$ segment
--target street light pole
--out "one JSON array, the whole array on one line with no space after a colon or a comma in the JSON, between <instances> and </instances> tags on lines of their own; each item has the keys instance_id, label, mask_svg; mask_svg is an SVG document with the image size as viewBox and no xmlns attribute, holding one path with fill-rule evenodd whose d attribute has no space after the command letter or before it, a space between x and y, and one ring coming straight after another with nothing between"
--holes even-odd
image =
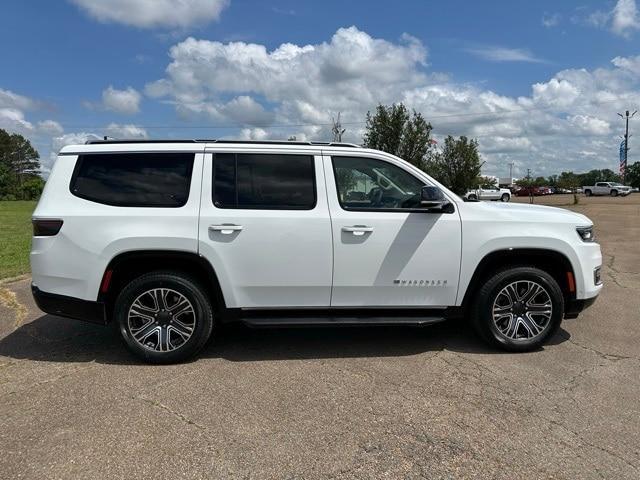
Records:
<instances>
[{"instance_id":1,"label":"street light pole","mask_svg":"<svg viewBox=\"0 0 640 480\"><path fill-rule=\"evenodd\" d=\"M627 165L629 146L629 119L633 117L637 112L637 110L630 115L629 110L626 110L625 115L618 113L620 117L626 120L626 125L624 139L624 166L622 170L622 182L624 185Z\"/></svg>"}]
</instances>

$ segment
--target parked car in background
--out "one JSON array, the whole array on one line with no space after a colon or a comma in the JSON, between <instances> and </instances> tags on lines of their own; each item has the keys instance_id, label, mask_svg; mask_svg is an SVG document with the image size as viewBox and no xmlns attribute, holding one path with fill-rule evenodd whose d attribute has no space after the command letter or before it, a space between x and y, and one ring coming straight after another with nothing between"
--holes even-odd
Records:
<instances>
[{"instance_id":1,"label":"parked car in background","mask_svg":"<svg viewBox=\"0 0 640 480\"><path fill-rule=\"evenodd\" d=\"M598 182L593 186L582 186L585 196L599 195L622 196L628 195L631 191L631 187L622 184L617 182Z\"/></svg>"},{"instance_id":2,"label":"parked car in background","mask_svg":"<svg viewBox=\"0 0 640 480\"><path fill-rule=\"evenodd\" d=\"M479 185L478 188L470 190L464 195L465 198L471 200L492 200L496 201L499 200L503 202L508 202L511 197L511 190L504 188L499 188L495 187L491 188L481 188Z\"/></svg>"},{"instance_id":3,"label":"parked car in background","mask_svg":"<svg viewBox=\"0 0 640 480\"><path fill-rule=\"evenodd\" d=\"M538 196L542 195L541 190L540 192L540 187L535 187L531 186L533 187L522 187L518 190L516 191L516 195L519 196L528 196L532 195L534 196Z\"/></svg>"},{"instance_id":4,"label":"parked car in background","mask_svg":"<svg viewBox=\"0 0 640 480\"><path fill-rule=\"evenodd\" d=\"M542 187L538 187L540 194L541 195L549 195L554 193L554 192L551 187L541 186Z\"/></svg>"}]
</instances>

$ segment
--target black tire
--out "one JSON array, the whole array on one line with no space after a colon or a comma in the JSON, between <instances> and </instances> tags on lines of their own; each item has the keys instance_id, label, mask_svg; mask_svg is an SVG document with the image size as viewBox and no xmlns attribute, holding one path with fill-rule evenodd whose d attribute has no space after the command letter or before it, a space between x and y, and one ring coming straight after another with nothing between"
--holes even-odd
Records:
<instances>
[{"instance_id":1,"label":"black tire","mask_svg":"<svg viewBox=\"0 0 640 480\"><path fill-rule=\"evenodd\" d=\"M177 363L188 359L201 350L211 335L214 323L212 306L203 288L192 278L182 273L157 271L146 274L133 280L123 288L116 300L114 308L114 318L118 323L120 333L127 348L134 354L148 363L162 364ZM188 302L187 312L190 329L184 329L191 335L185 340L177 331L174 321L180 314L168 309L163 313L154 314L144 310L145 315L155 318L155 325L158 325L158 315L164 315L160 321L160 327L155 327L150 320L133 318L132 322L139 321L145 324L145 329L153 329L164 328L163 333L152 334L146 347L134 337L129 319L129 313L135 301L140 298L154 298L147 295L155 289L163 289L168 292L162 301L162 305L167 306L171 294L174 299L185 298ZM163 345L173 350L162 351ZM155 299L156 306L161 302ZM178 345L173 345L172 338ZM167 325L170 321L174 326Z\"/></svg>"},{"instance_id":2,"label":"black tire","mask_svg":"<svg viewBox=\"0 0 640 480\"><path fill-rule=\"evenodd\" d=\"M509 202L510 200L510 195L506 193L504 193L503 195L502 193L501 200L503 202Z\"/></svg>"},{"instance_id":3,"label":"black tire","mask_svg":"<svg viewBox=\"0 0 640 480\"><path fill-rule=\"evenodd\" d=\"M585 190L584 192L587 197L593 196L592 195L592 191L590 190Z\"/></svg>"},{"instance_id":4,"label":"black tire","mask_svg":"<svg viewBox=\"0 0 640 480\"><path fill-rule=\"evenodd\" d=\"M473 194L472 194L467 197L471 200L478 200L478 199L477 195Z\"/></svg>"},{"instance_id":5,"label":"black tire","mask_svg":"<svg viewBox=\"0 0 640 480\"><path fill-rule=\"evenodd\" d=\"M616 190L612 190L611 189L610 194L613 197L617 197L618 195L618 191Z\"/></svg>"},{"instance_id":6,"label":"black tire","mask_svg":"<svg viewBox=\"0 0 640 480\"><path fill-rule=\"evenodd\" d=\"M471 319L476 332L489 344L504 350L514 352L523 352L537 349L548 339L556 333L562 320L564 312L564 297L558 284L553 277L546 272L531 266L518 266L498 271L491 275L476 295L471 311ZM503 290L516 282L532 282L542 287L544 291L543 295L546 303L548 298L551 304L551 311L546 322L540 321L540 314L534 313L539 322L544 327L531 338L512 338L501 331L493 317L494 302L498 302L497 298ZM526 332L530 330L519 319L515 324L515 336L520 332ZM521 318L530 318L523 314ZM533 296L532 301L539 297ZM539 329L541 325L536 325ZM513 319L515 315L511 314Z\"/></svg>"}]
</instances>

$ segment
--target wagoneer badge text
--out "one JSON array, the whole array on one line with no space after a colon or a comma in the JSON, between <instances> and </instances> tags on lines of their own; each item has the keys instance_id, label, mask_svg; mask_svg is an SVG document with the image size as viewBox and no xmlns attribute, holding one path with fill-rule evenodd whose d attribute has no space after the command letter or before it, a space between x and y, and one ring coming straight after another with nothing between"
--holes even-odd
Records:
<instances>
[{"instance_id":1,"label":"wagoneer badge text","mask_svg":"<svg viewBox=\"0 0 640 480\"><path fill-rule=\"evenodd\" d=\"M447 286L447 280L413 280L395 279L393 283L400 286L415 286L436 287L442 287Z\"/></svg>"}]
</instances>

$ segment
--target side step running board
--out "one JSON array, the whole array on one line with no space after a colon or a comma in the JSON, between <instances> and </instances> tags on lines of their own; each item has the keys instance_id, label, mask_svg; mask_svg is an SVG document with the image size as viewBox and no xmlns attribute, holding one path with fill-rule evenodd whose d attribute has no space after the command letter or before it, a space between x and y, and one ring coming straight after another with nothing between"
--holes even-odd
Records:
<instances>
[{"instance_id":1,"label":"side step running board","mask_svg":"<svg viewBox=\"0 0 640 480\"><path fill-rule=\"evenodd\" d=\"M439 323L447 319L443 317L358 317L347 317L343 316L335 317L324 316L320 317L272 317L246 317L239 320L251 327L299 326L339 326L370 325L409 325L420 326Z\"/></svg>"}]
</instances>

